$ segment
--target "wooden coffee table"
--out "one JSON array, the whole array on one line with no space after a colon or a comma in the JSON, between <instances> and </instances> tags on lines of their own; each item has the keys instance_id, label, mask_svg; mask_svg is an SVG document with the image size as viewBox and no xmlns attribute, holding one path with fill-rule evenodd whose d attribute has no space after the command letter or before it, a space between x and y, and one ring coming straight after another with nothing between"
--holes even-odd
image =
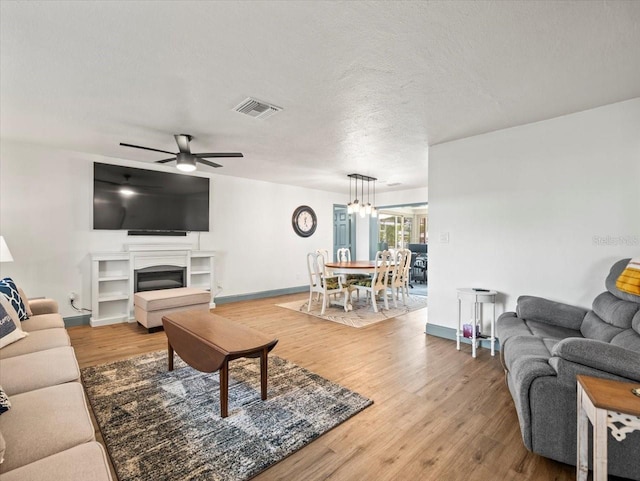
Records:
<instances>
[{"instance_id":1,"label":"wooden coffee table","mask_svg":"<svg viewBox=\"0 0 640 481\"><path fill-rule=\"evenodd\" d=\"M174 350L190 366L202 372L210 373L220 370L220 405L221 417L228 417L228 363L232 360L245 357L249 358L260 357L261 375L261 400L267 400L267 354L277 345L278 340L246 326L206 311L181 311L163 316L162 321L168 340L168 368L171 372L174 367Z\"/></svg>"}]
</instances>

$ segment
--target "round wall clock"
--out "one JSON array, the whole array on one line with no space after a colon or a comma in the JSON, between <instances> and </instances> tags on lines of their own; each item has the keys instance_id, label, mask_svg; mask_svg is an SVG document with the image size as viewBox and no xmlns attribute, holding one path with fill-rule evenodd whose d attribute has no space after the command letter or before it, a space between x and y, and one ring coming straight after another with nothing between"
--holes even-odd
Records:
<instances>
[{"instance_id":1,"label":"round wall clock","mask_svg":"<svg viewBox=\"0 0 640 481\"><path fill-rule=\"evenodd\" d=\"M292 218L292 225L295 232L302 237L309 237L315 232L317 225L317 218L315 212L311 207L303 205L295 209Z\"/></svg>"}]
</instances>

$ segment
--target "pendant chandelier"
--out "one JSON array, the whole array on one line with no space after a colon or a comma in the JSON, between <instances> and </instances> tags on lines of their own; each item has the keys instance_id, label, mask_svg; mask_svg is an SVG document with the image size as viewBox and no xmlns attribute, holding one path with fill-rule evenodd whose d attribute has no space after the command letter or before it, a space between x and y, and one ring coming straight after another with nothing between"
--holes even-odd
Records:
<instances>
[{"instance_id":1,"label":"pendant chandelier","mask_svg":"<svg viewBox=\"0 0 640 481\"><path fill-rule=\"evenodd\" d=\"M349 202L347 207L349 214L353 213L358 214L358 212L363 219L367 214L374 218L377 217L377 210L375 206L375 189L377 178L355 173L348 175L349 179ZM373 206L370 201L371 185L373 181ZM352 183L355 183L355 196L352 201L351 193L352 191ZM367 193L367 201L365 205L364 201L365 180L367 183L366 187ZM358 186L360 180L360 186L361 200L358 199Z\"/></svg>"}]
</instances>

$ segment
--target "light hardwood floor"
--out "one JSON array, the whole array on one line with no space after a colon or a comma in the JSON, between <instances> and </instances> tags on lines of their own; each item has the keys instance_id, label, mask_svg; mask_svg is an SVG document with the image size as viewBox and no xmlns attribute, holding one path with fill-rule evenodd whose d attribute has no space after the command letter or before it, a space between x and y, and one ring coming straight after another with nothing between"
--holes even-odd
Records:
<instances>
[{"instance_id":1,"label":"light hardwood floor","mask_svg":"<svg viewBox=\"0 0 640 481\"><path fill-rule=\"evenodd\" d=\"M217 306L215 313L276 336L280 341L272 352L374 400L373 405L256 477L256 481L279 480L435 480L439 481L458 480L470 481L517 480L562 481L575 480L575 468L546 459L528 452L523 446L514 405L507 389L498 356L492 358L487 349L480 349L477 359L472 359L468 344L459 353L455 348L455 342L424 335L425 309L360 329L352 328L275 306L307 296L301 294ZM141 353L167 348L165 332L150 334L135 324L121 324L96 328L85 326L68 328L81 367L122 359Z\"/></svg>"}]
</instances>

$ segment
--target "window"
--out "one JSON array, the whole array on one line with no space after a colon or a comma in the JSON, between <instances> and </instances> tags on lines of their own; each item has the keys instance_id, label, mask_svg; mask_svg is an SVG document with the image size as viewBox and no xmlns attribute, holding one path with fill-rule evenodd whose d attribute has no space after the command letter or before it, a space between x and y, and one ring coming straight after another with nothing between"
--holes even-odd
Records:
<instances>
[{"instance_id":1,"label":"window","mask_svg":"<svg viewBox=\"0 0 640 481\"><path fill-rule=\"evenodd\" d=\"M385 243L387 248L405 248L411 243L427 243L427 205L421 205L419 206L413 206L386 208L380 208L378 216L378 243Z\"/></svg>"}]
</instances>

